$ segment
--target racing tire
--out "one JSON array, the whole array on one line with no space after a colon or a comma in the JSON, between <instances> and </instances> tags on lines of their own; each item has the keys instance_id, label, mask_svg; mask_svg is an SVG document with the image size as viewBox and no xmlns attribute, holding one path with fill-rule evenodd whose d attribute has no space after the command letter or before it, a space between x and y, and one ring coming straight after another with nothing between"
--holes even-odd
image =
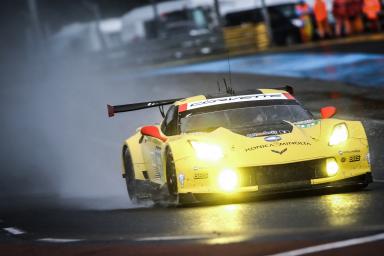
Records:
<instances>
[{"instance_id":1,"label":"racing tire","mask_svg":"<svg viewBox=\"0 0 384 256\"><path fill-rule=\"evenodd\" d=\"M166 149L166 178L169 195L170 195L171 199L176 200L177 198L178 193L177 182L177 178L174 160L172 152L170 148L168 146Z\"/></svg>"},{"instance_id":2,"label":"racing tire","mask_svg":"<svg viewBox=\"0 0 384 256\"><path fill-rule=\"evenodd\" d=\"M126 148L123 153L124 162L125 174L125 178L127 189L128 195L131 201L136 202L138 201L136 191L136 184L135 175L132 162L132 159L128 149Z\"/></svg>"}]
</instances>

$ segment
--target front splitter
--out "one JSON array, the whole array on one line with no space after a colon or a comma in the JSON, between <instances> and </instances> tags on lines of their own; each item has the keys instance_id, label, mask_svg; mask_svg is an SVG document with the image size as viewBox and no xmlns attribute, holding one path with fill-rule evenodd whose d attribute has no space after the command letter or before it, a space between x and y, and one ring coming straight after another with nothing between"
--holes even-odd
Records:
<instances>
[{"instance_id":1,"label":"front splitter","mask_svg":"<svg viewBox=\"0 0 384 256\"><path fill-rule=\"evenodd\" d=\"M260 186L259 190L251 192L227 193L185 193L179 194L179 205L185 205L203 203L227 203L248 200L259 197L269 195L274 195L292 193L302 191L314 191L330 189L347 188L365 188L368 184L373 182L372 174L370 172L361 175L337 181L313 185L308 182L299 182L292 184L274 184L266 186Z\"/></svg>"}]
</instances>

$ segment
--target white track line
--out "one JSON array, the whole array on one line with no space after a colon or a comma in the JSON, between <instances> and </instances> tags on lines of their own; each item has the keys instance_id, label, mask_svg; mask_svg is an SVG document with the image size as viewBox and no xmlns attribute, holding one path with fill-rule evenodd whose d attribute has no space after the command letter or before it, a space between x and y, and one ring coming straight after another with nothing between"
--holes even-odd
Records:
<instances>
[{"instance_id":1,"label":"white track line","mask_svg":"<svg viewBox=\"0 0 384 256\"><path fill-rule=\"evenodd\" d=\"M308 254L323 251L336 249L366 243L372 242L384 239L384 233L380 233L375 235L358 238L351 239L342 241L334 242L320 245L308 247L290 251L274 254L268 256L295 256Z\"/></svg>"},{"instance_id":2,"label":"white track line","mask_svg":"<svg viewBox=\"0 0 384 256\"><path fill-rule=\"evenodd\" d=\"M57 238L43 238L35 240L41 242L58 243L68 243L84 241L84 239L73 239Z\"/></svg>"},{"instance_id":3,"label":"white track line","mask_svg":"<svg viewBox=\"0 0 384 256\"><path fill-rule=\"evenodd\" d=\"M6 231L14 235L21 235L26 233L26 232L20 229L13 227L8 227L6 228L2 228Z\"/></svg>"},{"instance_id":4,"label":"white track line","mask_svg":"<svg viewBox=\"0 0 384 256\"><path fill-rule=\"evenodd\" d=\"M133 239L136 241L159 241L178 240L194 240L203 239L212 238L212 235L191 235L187 236L168 236L150 237L141 238Z\"/></svg>"}]
</instances>

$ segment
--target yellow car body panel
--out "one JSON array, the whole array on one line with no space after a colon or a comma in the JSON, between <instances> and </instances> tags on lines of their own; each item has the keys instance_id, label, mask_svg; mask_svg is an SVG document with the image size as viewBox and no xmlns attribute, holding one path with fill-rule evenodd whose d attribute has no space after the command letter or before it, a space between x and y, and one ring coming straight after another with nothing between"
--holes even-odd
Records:
<instances>
[{"instance_id":1,"label":"yellow car body panel","mask_svg":"<svg viewBox=\"0 0 384 256\"><path fill-rule=\"evenodd\" d=\"M160 134L168 139L164 142L158 138L142 135L139 131L125 141L123 148L128 148L131 155L136 179L157 184L159 189L167 186L166 159L166 149L170 147L173 156L177 180L177 193L182 194L205 194L236 195L240 193L258 192L261 188L257 182L249 180L251 176L244 175L250 168L279 167L295 166L296 163L319 163L319 173L321 168L326 168L327 159L334 159L338 166L338 172L334 175L307 179L310 185L328 184L371 173L371 169L369 161L369 147L364 128L360 121L350 121L331 118L329 119L313 120L306 123L290 123L293 129L290 133L278 135L282 140L269 142L265 140L265 136L255 137L247 137L222 127L210 132L187 133L170 136ZM193 147L191 141L203 142L219 146L223 152L223 157L218 160L199 160ZM239 176L239 184L229 193L222 190L218 184L220 172L226 169L234 170ZM348 139L338 145L330 146L329 141L335 126L344 123L348 130ZM200 95L175 102L175 106L205 100L204 96ZM278 184L266 184L262 190L278 190L285 187ZM286 93L286 91L266 89L261 93ZM295 188L302 183L290 182L288 188ZM125 175L125 167L122 174ZM142 173L146 172L147 177Z\"/></svg>"},{"instance_id":2,"label":"yellow car body panel","mask_svg":"<svg viewBox=\"0 0 384 256\"><path fill-rule=\"evenodd\" d=\"M317 129L317 127L307 128L301 128L295 127L292 134L279 135L283 138L280 142L266 143L262 137L254 138L247 138L241 135L236 134L226 129L220 128L208 135L189 135L179 139L178 143L174 142L174 151L178 152L175 156L175 161L177 174L183 173L185 177L184 185L179 184L179 193L215 193L222 192L217 186L217 176L220 171L227 168L235 170L242 167L276 165L298 162L316 159L335 158L341 170L334 176L320 179L313 179L311 184L316 184L325 183L360 175L371 171L367 158L369 150L367 140L364 133L358 135L358 137L349 139L346 144L330 147L328 144L329 135L334 125L340 123L342 120L329 120L319 121L318 126L322 126L324 130L324 139L310 139L306 132L311 133L310 129ZM187 140L202 141L221 146L224 150L224 158L217 162L209 162L195 159L193 148L187 144ZM270 150L275 149L280 152L286 148L288 149L282 154L275 153ZM238 192L245 191L249 191L249 188L245 187L237 190ZM356 122L351 122L351 129L360 124ZM257 191L257 185L252 189ZM221 138L226 138L224 142ZM354 161L356 158L361 160Z\"/></svg>"}]
</instances>

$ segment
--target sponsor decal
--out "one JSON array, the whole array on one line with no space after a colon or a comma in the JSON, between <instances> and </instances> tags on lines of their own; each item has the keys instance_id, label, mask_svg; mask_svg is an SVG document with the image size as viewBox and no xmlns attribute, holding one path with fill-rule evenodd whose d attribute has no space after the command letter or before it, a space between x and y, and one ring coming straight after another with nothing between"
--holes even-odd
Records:
<instances>
[{"instance_id":1,"label":"sponsor decal","mask_svg":"<svg viewBox=\"0 0 384 256\"><path fill-rule=\"evenodd\" d=\"M356 150L344 151L340 151L342 150L338 151L339 155L347 154L356 153L360 153L360 150Z\"/></svg>"},{"instance_id":2,"label":"sponsor decal","mask_svg":"<svg viewBox=\"0 0 384 256\"><path fill-rule=\"evenodd\" d=\"M265 137L264 140L268 142L273 142L280 141L282 138L280 136L276 135L272 135L272 136Z\"/></svg>"},{"instance_id":3,"label":"sponsor decal","mask_svg":"<svg viewBox=\"0 0 384 256\"><path fill-rule=\"evenodd\" d=\"M225 97L209 99L201 101L193 102L183 105L179 106L179 112L181 112L198 108L211 106L225 104L229 103L244 102L250 101L271 100L289 100L294 99L291 95L284 93L272 93L268 94L259 94L245 95Z\"/></svg>"},{"instance_id":4,"label":"sponsor decal","mask_svg":"<svg viewBox=\"0 0 384 256\"><path fill-rule=\"evenodd\" d=\"M360 161L361 157L360 155L354 155L349 157L349 162L356 162Z\"/></svg>"},{"instance_id":5,"label":"sponsor decal","mask_svg":"<svg viewBox=\"0 0 384 256\"><path fill-rule=\"evenodd\" d=\"M247 134L246 136L251 138L264 136L273 135L286 134L291 132L288 130L273 130L271 131L266 131L254 133Z\"/></svg>"},{"instance_id":6,"label":"sponsor decal","mask_svg":"<svg viewBox=\"0 0 384 256\"><path fill-rule=\"evenodd\" d=\"M342 156L341 161L343 164L346 160L346 158L344 157L343 158Z\"/></svg>"},{"instance_id":7,"label":"sponsor decal","mask_svg":"<svg viewBox=\"0 0 384 256\"><path fill-rule=\"evenodd\" d=\"M276 150L270 150L274 153L276 153L281 155L287 151L287 148L284 149L280 151Z\"/></svg>"},{"instance_id":8,"label":"sponsor decal","mask_svg":"<svg viewBox=\"0 0 384 256\"><path fill-rule=\"evenodd\" d=\"M204 173L195 173L194 175L194 179L207 179L208 177L208 173L206 172L202 172Z\"/></svg>"},{"instance_id":9,"label":"sponsor decal","mask_svg":"<svg viewBox=\"0 0 384 256\"><path fill-rule=\"evenodd\" d=\"M296 141L292 141L290 142L283 142L266 144L258 145L251 147L245 149L245 152L254 151L254 150L270 148L271 147L288 146L294 146L292 145L301 146L311 146L312 144L308 142Z\"/></svg>"}]
</instances>

